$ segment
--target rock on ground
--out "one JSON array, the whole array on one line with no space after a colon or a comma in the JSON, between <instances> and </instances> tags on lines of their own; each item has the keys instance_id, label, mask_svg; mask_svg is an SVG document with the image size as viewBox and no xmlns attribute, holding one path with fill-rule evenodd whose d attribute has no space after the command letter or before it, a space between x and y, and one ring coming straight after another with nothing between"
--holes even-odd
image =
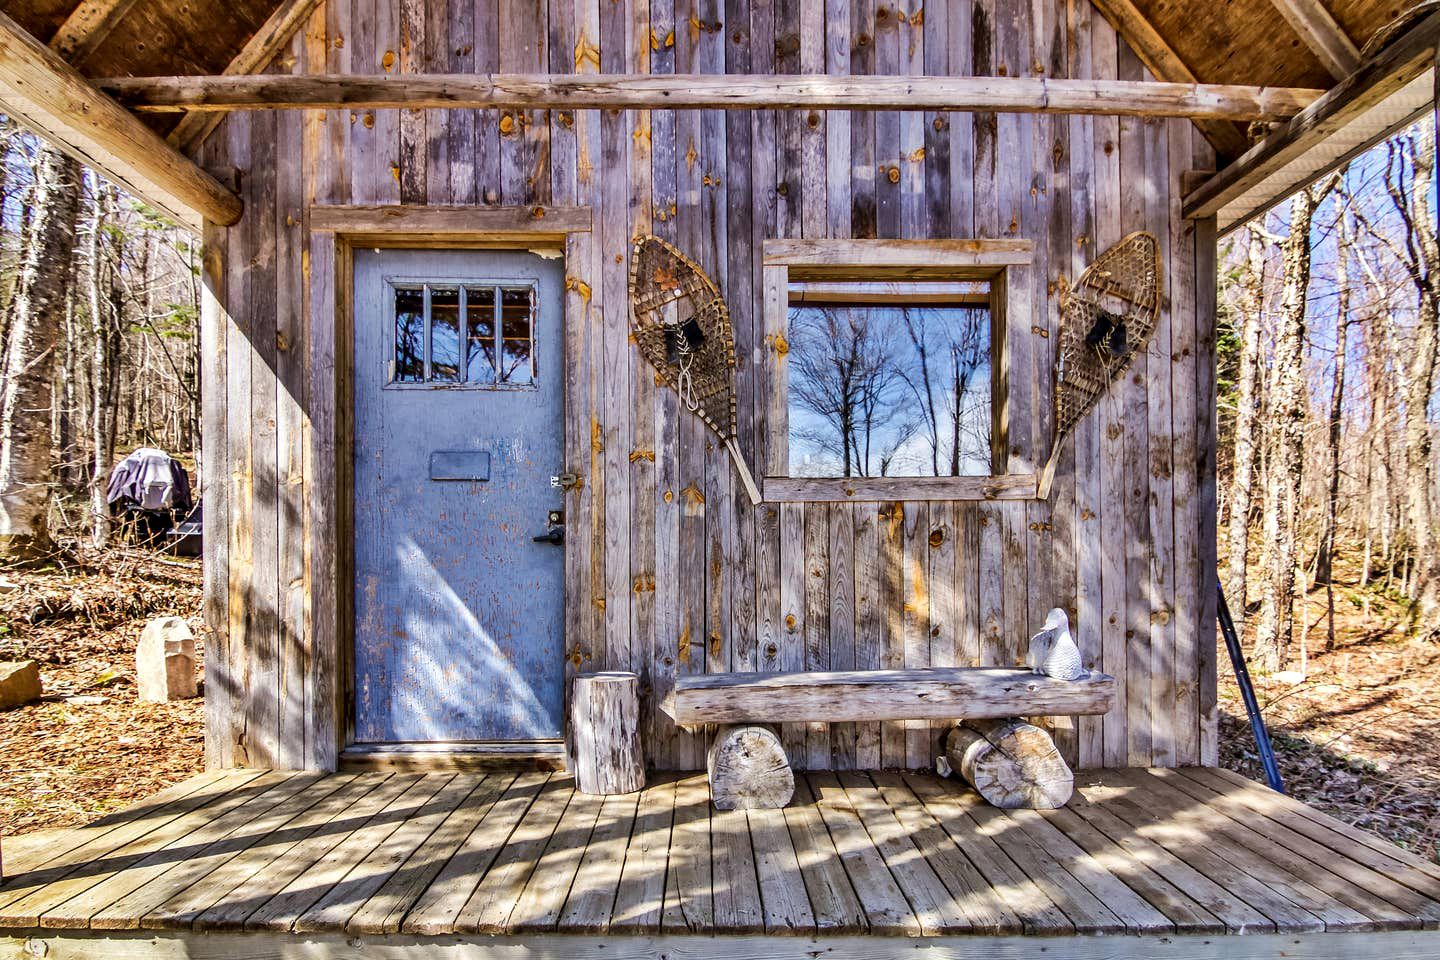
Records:
<instances>
[{"instance_id":1,"label":"rock on ground","mask_svg":"<svg viewBox=\"0 0 1440 960\"><path fill-rule=\"evenodd\" d=\"M42 686L38 665L33 661L20 661L18 662L0 662L0 709L10 709L39 699L42 694Z\"/></svg>"},{"instance_id":2,"label":"rock on ground","mask_svg":"<svg viewBox=\"0 0 1440 960\"><path fill-rule=\"evenodd\" d=\"M136 651L136 678L140 700L159 702L196 697L198 692L196 678L196 648L193 634L184 619L174 615L150 619L142 632Z\"/></svg>"}]
</instances>

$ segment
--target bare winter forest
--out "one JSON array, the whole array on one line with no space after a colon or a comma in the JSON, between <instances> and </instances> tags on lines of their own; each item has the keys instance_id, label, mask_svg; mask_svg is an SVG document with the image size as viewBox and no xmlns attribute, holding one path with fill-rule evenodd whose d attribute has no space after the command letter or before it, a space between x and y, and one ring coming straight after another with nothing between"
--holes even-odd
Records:
<instances>
[{"instance_id":1,"label":"bare winter forest","mask_svg":"<svg viewBox=\"0 0 1440 960\"><path fill-rule=\"evenodd\" d=\"M1440 505L1437 501L1434 402L1440 341L1440 244L1435 233L1435 130L1425 119L1222 241L1220 264L1220 580L1238 617L1287 777L1298 797L1431 855L1440 825L1440 716L1426 695L1440 678ZM147 551L113 526L104 491L111 467L136 446L158 446L193 467L199 441L199 252L195 238L5 121L0 123L0 551L8 564L0 604L0 660L34 658L46 665L46 698L0 715L0 763L25 771L0 787L0 831L83 820L199 768L200 709L192 704L139 705L129 678L138 626L157 613L180 613L200 632L198 565ZM886 333L855 316L822 310L792 312L797 367L804 376L793 418L799 473L954 475L982 464L989 441L985 359L970 334L986 315L969 307L907 314ZM1221 667L1224 762L1253 775L1256 762L1235 689ZM898 367L925 371L921 380L901 378ZM916 354L923 363L889 363Z\"/></svg>"}]
</instances>

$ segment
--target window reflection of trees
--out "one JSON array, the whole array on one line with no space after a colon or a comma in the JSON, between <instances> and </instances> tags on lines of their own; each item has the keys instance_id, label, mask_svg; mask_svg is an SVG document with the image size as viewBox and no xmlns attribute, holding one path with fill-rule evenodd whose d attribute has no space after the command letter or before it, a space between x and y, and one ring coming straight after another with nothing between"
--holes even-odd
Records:
<instances>
[{"instance_id":1,"label":"window reflection of trees","mask_svg":"<svg viewBox=\"0 0 1440 960\"><path fill-rule=\"evenodd\" d=\"M415 287L395 287L395 355L393 381L399 383L452 383L531 385L536 381L535 335L535 293L532 286L509 287L464 285L460 286L434 286L427 284ZM426 343L430 349L427 379Z\"/></svg>"},{"instance_id":2,"label":"window reflection of trees","mask_svg":"<svg viewBox=\"0 0 1440 960\"><path fill-rule=\"evenodd\" d=\"M789 312L790 473L795 476L830 477L875 476L903 477L989 474L990 433L990 337L988 309L978 305L808 305L793 306Z\"/></svg>"},{"instance_id":3,"label":"window reflection of trees","mask_svg":"<svg viewBox=\"0 0 1440 960\"><path fill-rule=\"evenodd\" d=\"M397 289L395 293L396 305L396 358L394 378L396 382L422 382L424 378L424 336L425 332L423 290L417 289Z\"/></svg>"}]
</instances>

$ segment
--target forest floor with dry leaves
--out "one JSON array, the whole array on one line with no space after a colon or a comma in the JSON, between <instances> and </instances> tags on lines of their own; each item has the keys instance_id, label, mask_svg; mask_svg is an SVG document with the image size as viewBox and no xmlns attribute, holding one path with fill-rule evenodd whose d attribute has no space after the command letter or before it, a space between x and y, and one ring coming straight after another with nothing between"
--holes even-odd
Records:
<instances>
[{"instance_id":1,"label":"forest floor with dry leaves","mask_svg":"<svg viewBox=\"0 0 1440 960\"><path fill-rule=\"evenodd\" d=\"M0 714L0 835L15 835L42 828L83 823L203 770L203 700L155 704L137 701L133 650L145 621L168 613L185 617L201 640L199 562L147 557L131 550L92 565L4 572L19 589L0 597L0 660L35 659L40 665L46 694L41 701ZM1324 588L1312 592L1307 608L1309 656L1305 678L1256 675L1256 683L1289 793L1328 812L1433 859L1440 841L1440 703L1430 694L1440 687L1440 645L1411 641L1404 634L1405 607L1378 590L1338 587L1335 649L1324 653ZM1260 781L1264 778L1224 646L1219 647L1222 764Z\"/></svg>"},{"instance_id":2,"label":"forest floor with dry leaves","mask_svg":"<svg viewBox=\"0 0 1440 960\"><path fill-rule=\"evenodd\" d=\"M1308 658L1302 679L1297 672L1253 677L1287 793L1338 818L1381 836L1431 860L1440 860L1440 702L1433 693L1440 688L1440 645L1407 637L1405 605L1373 586L1364 590L1337 582L1350 571L1337 571L1334 647L1326 652L1325 587L1313 589L1306 605ZM1264 776L1241 696L1223 643L1218 647L1221 764L1263 783Z\"/></svg>"},{"instance_id":3,"label":"forest floor with dry leaves","mask_svg":"<svg viewBox=\"0 0 1440 960\"><path fill-rule=\"evenodd\" d=\"M201 570L198 562L117 550L108 552L101 562L4 571L0 575L19 588L0 596L0 661L35 659L40 667L44 698L0 714L0 835L15 835L47 827L81 824L136 801L203 770L203 698L163 703L141 703L136 694L134 652L143 626L151 617L174 614L186 618L200 645Z\"/></svg>"}]
</instances>

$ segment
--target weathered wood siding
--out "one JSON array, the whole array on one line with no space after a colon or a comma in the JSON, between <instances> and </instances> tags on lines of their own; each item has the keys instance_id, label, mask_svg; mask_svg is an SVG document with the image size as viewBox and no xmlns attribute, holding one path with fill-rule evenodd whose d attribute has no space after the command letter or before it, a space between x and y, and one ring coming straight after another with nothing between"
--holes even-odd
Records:
<instances>
[{"instance_id":1,"label":"weathered wood siding","mask_svg":"<svg viewBox=\"0 0 1440 960\"><path fill-rule=\"evenodd\" d=\"M592 208L595 229L572 240L568 262L567 403L572 465L587 481L570 505L567 670L634 669L644 680L648 761L659 768L698 768L704 736L679 733L653 708L679 673L1015 663L1049 606L1069 608L1088 663L1118 677L1119 705L1109 715L1059 722L1056 733L1066 755L1084 765L1171 765L1215 761L1213 234L1179 218L1181 174L1214 165L1210 148L1187 121L984 114L744 111L356 111L232 114L201 150L207 167L238 168L247 214L238 226L209 236L206 336L209 673L209 757L215 765L325 766L333 761L346 672L346 616L326 578L343 560L346 505L335 505L334 439L349 428L343 388L333 389L334 333L313 306L335 280L334 263L314 262L307 236L308 203L573 204ZM742 449L754 465L769 463L766 376L775 355L763 337L764 284L759 245L768 237L1025 237L1037 241L1026 310L1008 317L1010 470L1034 472L1048 450L1058 285L1127 231L1151 229L1164 246L1166 308L1152 346L1067 445L1050 501L748 504L722 448L655 383L627 339L626 262L629 237L653 231L680 245L719 280L735 318ZM1142 79L1140 61L1082 0L620 0L326 0L274 70L352 73L486 71L1034 75ZM918 722L786 726L783 737L798 767L925 766L935 754L934 729Z\"/></svg>"}]
</instances>

